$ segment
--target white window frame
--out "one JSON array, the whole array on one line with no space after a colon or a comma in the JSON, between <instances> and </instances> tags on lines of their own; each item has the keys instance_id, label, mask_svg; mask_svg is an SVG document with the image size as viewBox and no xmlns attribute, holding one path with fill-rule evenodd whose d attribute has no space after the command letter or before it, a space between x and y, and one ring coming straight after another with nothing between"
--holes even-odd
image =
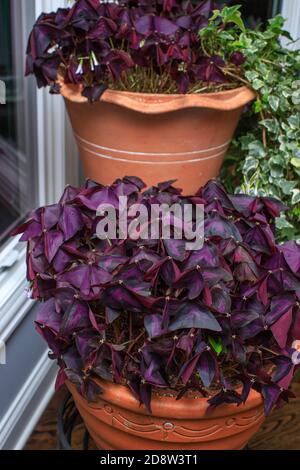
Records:
<instances>
[{"instance_id":1,"label":"white window frame","mask_svg":"<svg viewBox=\"0 0 300 470\"><path fill-rule=\"evenodd\" d=\"M36 89L36 105L37 127L36 131L37 145L38 185L37 206L51 204L57 201L61 195L67 181L75 185L78 180L77 152L69 123L66 114L64 103L62 97L50 95L47 89ZM0 340L5 343L19 323L33 306L33 301L28 299L26 295L27 284L26 277L26 246L18 242L18 236L0 248L0 266L12 257L16 260L11 267L0 272ZM35 15L36 19L42 12L53 11L68 4L68 0L35 0ZM26 9L26 1L10 0L16 3L22 19L22 10ZM20 20L20 25L23 43L27 44L27 33L24 26Z\"/></svg>"}]
</instances>

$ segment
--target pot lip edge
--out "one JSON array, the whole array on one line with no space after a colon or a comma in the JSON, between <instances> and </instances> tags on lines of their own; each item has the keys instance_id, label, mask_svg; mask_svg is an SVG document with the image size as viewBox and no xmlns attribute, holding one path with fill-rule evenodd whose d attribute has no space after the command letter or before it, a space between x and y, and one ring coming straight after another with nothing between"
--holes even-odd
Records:
<instances>
[{"instance_id":1,"label":"pot lip edge","mask_svg":"<svg viewBox=\"0 0 300 470\"><path fill-rule=\"evenodd\" d=\"M248 103L254 100L256 95L252 89L243 85L232 89L210 93L174 94L166 94L142 93L110 89L106 89L100 99L95 103L110 103L125 108L145 114L157 114L174 111L186 108L202 108L228 111L241 108ZM87 98L83 97L80 92L79 85L68 84L59 79L61 87L61 94L67 102L79 104L89 104Z\"/></svg>"},{"instance_id":2,"label":"pot lip edge","mask_svg":"<svg viewBox=\"0 0 300 470\"><path fill-rule=\"evenodd\" d=\"M202 419L211 420L209 419L232 417L254 409L261 409L263 412L263 398L259 393L252 389L246 402L238 406L235 404L224 404L212 410L211 414L205 414L208 407L207 402L208 398L201 397L197 398L197 414L195 414L196 409L192 407L192 413L187 412L186 416L182 416L178 419ZM141 415L150 415L145 407L139 404L138 400L134 397L129 388L121 384L117 384L96 378L96 382L100 385L107 384L109 385L99 397L103 399L108 404L112 404L129 411ZM189 406L191 402L195 403L196 399L186 397L178 401L170 397L161 397L153 396L151 403L153 412L152 415L160 418L164 418L168 419L174 416L174 411L176 411L176 405L183 408L186 404L187 410L191 409ZM90 406L98 402L90 404L77 390L74 384L67 380L66 383L67 387L72 394L75 392L76 396L76 400L79 398L82 402L83 406L87 406L90 409L98 410L96 406ZM116 396L116 389L121 390L121 395ZM160 406L162 401L165 402L163 407ZM189 416L190 413L194 416Z\"/></svg>"}]
</instances>

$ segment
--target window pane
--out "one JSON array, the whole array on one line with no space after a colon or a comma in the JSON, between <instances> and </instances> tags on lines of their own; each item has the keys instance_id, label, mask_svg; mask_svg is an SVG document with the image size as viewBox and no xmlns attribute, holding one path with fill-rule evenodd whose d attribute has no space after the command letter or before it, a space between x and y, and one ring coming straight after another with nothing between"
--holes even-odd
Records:
<instances>
[{"instance_id":1,"label":"window pane","mask_svg":"<svg viewBox=\"0 0 300 470\"><path fill-rule=\"evenodd\" d=\"M7 238L11 229L25 218L36 203L36 137L37 133L36 108L36 90L34 81L24 77L24 63L27 38L35 16L34 0L1 0L0 15L0 79L6 83L6 104L0 104L0 245Z\"/></svg>"}]
</instances>

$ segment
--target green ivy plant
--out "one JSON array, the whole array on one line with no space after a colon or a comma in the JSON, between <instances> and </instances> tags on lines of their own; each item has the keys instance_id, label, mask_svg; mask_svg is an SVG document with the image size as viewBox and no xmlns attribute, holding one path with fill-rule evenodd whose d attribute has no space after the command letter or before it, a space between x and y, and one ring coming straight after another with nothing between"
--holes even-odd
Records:
<instances>
[{"instance_id":1,"label":"green ivy plant","mask_svg":"<svg viewBox=\"0 0 300 470\"><path fill-rule=\"evenodd\" d=\"M228 190L238 192L242 191L252 195L271 195L282 200L291 209L277 221L277 227L281 240L294 239L300 240L300 50L295 51L283 46L281 41L283 37L292 43L292 38L284 29L284 19L280 16L270 19L265 31L246 29L243 24L238 5L215 11L208 26L200 32L203 46L207 53L222 55L238 50L244 54L246 60L236 77L237 81L250 87L256 91L256 100L249 110L245 113L225 161L221 176ZM232 78L232 70L223 71ZM230 23L230 30L221 25Z\"/></svg>"}]
</instances>

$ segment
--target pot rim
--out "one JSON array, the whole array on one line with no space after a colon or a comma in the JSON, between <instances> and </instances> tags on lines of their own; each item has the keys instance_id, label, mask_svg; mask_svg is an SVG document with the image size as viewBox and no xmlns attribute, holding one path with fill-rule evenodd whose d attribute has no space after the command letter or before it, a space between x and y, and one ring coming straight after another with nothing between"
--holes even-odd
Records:
<instances>
[{"instance_id":1,"label":"pot rim","mask_svg":"<svg viewBox=\"0 0 300 470\"><path fill-rule=\"evenodd\" d=\"M231 90L210 93L188 94L163 94L141 93L122 91L107 89L102 95L99 101L113 104L135 111L145 114L160 114L188 108L204 108L222 111L230 111L238 109L255 99L256 93L245 85ZM80 104L88 104L88 99L82 96L82 85L70 84L65 83L62 78L58 78L61 94L67 101Z\"/></svg>"},{"instance_id":2,"label":"pot rim","mask_svg":"<svg viewBox=\"0 0 300 470\"><path fill-rule=\"evenodd\" d=\"M259 393L251 389L246 403L238 406L235 404L224 404L207 413L209 407L207 403L208 398L198 397L184 397L177 401L174 397L156 395L152 395L151 403L152 415L157 417L170 418L176 417L182 419L213 419L220 417L236 416L247 411L259 408L263 409L263 398ZM129 388L123 385L102 380L97 378L95 381L102 389L103 393L98 396L102 400L138 414L148 416L149 414L147 410L133 395ZM78 399L84 407L95 409L99 408L99 402L89 402L79 394L74 384L67 380L66 384L77 402Z\"/></svg>"}]
</instances>

